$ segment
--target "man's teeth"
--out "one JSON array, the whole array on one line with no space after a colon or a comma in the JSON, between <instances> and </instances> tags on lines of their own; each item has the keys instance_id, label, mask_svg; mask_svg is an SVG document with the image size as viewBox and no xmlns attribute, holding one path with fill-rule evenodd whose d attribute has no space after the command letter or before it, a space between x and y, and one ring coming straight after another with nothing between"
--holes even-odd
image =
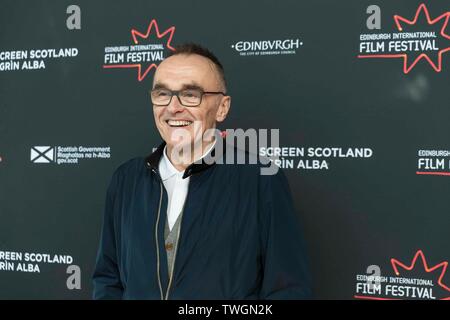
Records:
<instances>
[{"instance_id":1,"label":"man's teeth","mask_svg":"<svg viewBox=\"0 0 450 320\"><path fill-rule=\"evenodd\" d=\"M192 122L193 121L177 120L168 120L167 123L171 126L186 126L191 124Z\"/></svg>"}]
</instances>

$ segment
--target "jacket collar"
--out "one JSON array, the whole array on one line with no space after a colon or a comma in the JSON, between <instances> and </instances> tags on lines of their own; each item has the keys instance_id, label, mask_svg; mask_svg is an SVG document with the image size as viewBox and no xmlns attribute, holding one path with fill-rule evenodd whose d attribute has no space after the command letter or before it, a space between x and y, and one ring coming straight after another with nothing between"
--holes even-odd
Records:
<instances>
[{"instance_id":1,"label":"jacket collar","mask_svg":"<svg viewBox=\"0 0 450 320\"><path fill-rule=\"evenodd\" d=\"M174 167L172 163L170 161L167 155L167 145L166 145L163 151L161 158L159 162L158 168L161 179L164 181L174 176L182 176L184 172L182 171L178 171L178 169Z\"/></svg>"},{"instance_id":2,"label":"jacket collar","mask_svg":"<svg viewBox=\"0 0 450 320\"><path fill-rule=\"evenodd\" d=\"M222 157L225 152L226 148L226 143L224 138L222 141L223 149L218 151L217 142L210 152L201 159L201 161L197 161L188 166L184 172L183 179L193 175L194 174L201 172L213 166L216 163L207 163L203 160L210 155L215 156L217 152L221 152ZM166 144L165 142L162 142L155 151L146 157L146 164L148 168L158 173L159 173L158 168L160 160L163 155Z\"/></svg>"}]
</instances>

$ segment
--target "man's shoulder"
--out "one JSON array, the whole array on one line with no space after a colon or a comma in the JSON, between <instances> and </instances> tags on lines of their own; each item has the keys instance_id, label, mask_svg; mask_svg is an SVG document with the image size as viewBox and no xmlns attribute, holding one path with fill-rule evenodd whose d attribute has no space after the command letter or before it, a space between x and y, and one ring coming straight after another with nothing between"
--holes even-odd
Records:
<instances>
[{"instance_id":1,"label":"man's shoulder","mask_svg":"<svg viewBox=\"0 0 450 320\"><path fill-rule=\"evenodd\" d=\"M256 150L250 151L244 148L244 150L241 146L237 146L233 144L229 144L228 142L224 144L224 152L220 159L220 163L231 164L244 164L246 165L251 164L250 169L253 165L257 164L258 156Z\"/></svg>"},{"instance_id":2,"label":"man's shoulder","mask_svg":"<svg viewBox=\"0 0 450 320\"><path fill-rule=\"evenodd\" d=\"M283 174L281 169L272 162L272 160L259 154L254 150L246 150L236 146L226 145L226 152L222 159L220 159L219 164L224 165L225 170L230 171L235 171L239 174L241 178L254 178L258 176L264 176L268 179L277 177Z\"/></svg>"},{"instance_id":3,"label":"man's shoulder","mask_svg":"<svg viewBox=\"0 0 450 320\"><path fill-rule=\"evenodd\" d=\"M141 156L138 156L121 163L115 170L113 175L120 178L137 176L138 175L142 173L146 168L145 163L145 158Z\"/></svg>"}]
</instances>

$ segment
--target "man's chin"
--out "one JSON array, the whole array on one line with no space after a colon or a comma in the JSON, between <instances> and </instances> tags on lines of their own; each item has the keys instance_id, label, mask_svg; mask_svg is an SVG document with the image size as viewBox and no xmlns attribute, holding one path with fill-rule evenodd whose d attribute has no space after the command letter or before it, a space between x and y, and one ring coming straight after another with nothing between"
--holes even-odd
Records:
<instances>
[{"instance_id":1,"label":"man's chin","mask_svg":"<svg viewBox=\"0 0 450 320\"><path fill-rule=\"evenodd\" d=\"M192 140L194 136L194 131L191 124L190 126L179 127L175 127L167 126L165 129L165 137L167 137L168 141L177 141L181 139L186 140Z\"/></svg>"},{"instance_id":2,"label":"man's chin","mask_svg":"<svg viewBox=\"0 0 450 320\"><path fill-rule=\"evenodd\" d=\"M168 148L173 150L174 149L179 150L186 149L184 150L191 149L194 145L194 141L192 140L184 141L167 139L166 141L167 147Z\"/></svg>"},{"instance_id":3,"label":"man's chin","mask_svg":"<svg viewBox=\"0 0 450 320\"><path fill-rule=\"evenodd\" d=\"M164 139L168 145L175 147L181 147L189 145L193 145L195 138L193 130L190 130L189 127L169 127L166 131L164 135ZM200 139L201 141L201 136Z\"/></svg>"}]
</instances>

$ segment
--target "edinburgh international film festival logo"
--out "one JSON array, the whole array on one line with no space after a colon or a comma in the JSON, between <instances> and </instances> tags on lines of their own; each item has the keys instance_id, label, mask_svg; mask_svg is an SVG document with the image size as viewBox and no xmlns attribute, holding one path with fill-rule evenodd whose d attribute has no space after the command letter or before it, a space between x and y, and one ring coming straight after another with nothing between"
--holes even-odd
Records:
<instances>
[{"instance_id":1,"label":"edinburgh international film festival logo","mask_svg":"<svg viewBox=\"0 0 450 320\"><path fill-rule=\"evenodd\" d=\"M392 26L393 31L388 33L380 32L381 28L381 8L373 4L366 9L370 15L367 20L367 28L374 30L374 33L360 34L359 49L359 53L357 57L361 59L398 59L403 61L403 73L408 74L419 63L427 63L435 72L441 72L443 68L442 63L444 53L450 52L450 30L448 30L448 26L450 15L450 11L431 14L429 10L425 4L420 4L415 13L394 14Z\"/></svg>"},{"instance_id":2,"label":"edinburgh international film festival logo","mask_svg":"<svg viewBox=\"0 0 450 320\"><path fill-rule=\"evenodd\" d=\"M104 54L103 69L136 69L138 81L143 81L150 71L156 68L159 63L164 59L164 52L167 50L174 50L171 43L175 30L175 26L171 26L165 30L160 30L157 22L154 18L149 24L146 30L142 32L134 28L131 29L131 38L132 44L116 45L108 46L104 48Z\"/></svg>"},{"instance_id":3,"label":"edinburgh international film festival logo","mask_svg":"<svg viewBox=\"0 0 450 320\"><path fill-rule=\"evenodd\" d=\"M424 175L443 176L450 177L450 150L437 148L435 149L421 149L417 150L417 166L416 175Z\"/></svg>"},{"instance_id":4,"label":"edinburgh international film festival logo","mask_svg":"<svg viewBox=\"0 0 450 320\"><path fill-rule=\"evenodd\" d=\"M445 282L446 273L448 265L448 261L443 261L436 263L430 263L422 250L418 250L412 258L401 260L397 258L391 258L387 273L382 275L380 265L371 265L367 267L366 274L357 274L356 279L354 299L377 300L450 300L450 289Z\"/></svg>"}]
</instances>

